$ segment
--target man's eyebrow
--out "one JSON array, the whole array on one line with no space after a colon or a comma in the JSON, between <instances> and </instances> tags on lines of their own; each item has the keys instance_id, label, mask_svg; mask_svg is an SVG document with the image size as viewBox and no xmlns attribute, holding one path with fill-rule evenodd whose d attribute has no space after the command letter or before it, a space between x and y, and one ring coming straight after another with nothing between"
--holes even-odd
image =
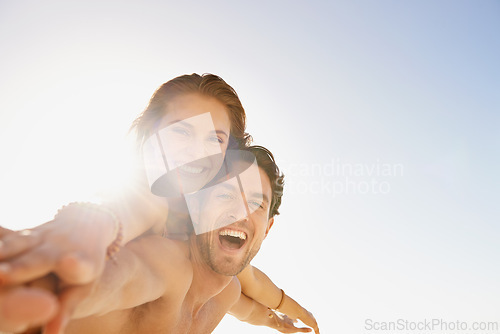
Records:
<instances>
[{"instance_id":1,"label":"man's eyebrow","mask_svg":"<svg viewBox=\"0 0 500 334\"><path fill-rule=\"evenodd\" d=\"M236 190L237 187L234 185L228 182L222 182L224 183L217 184L217 185L213 187L215 188L222 187L232 191Z\"/></svg>"},{"instance_id":2,"label":"man's eyebrow","mask_svg":"<svg viewBox=\"0 0 500 334\"><path fill-rule=\"evenodd\" d=\"M254 192L252 193L251 193L249 197L251 198L253 197L262 198L263 202L268 203L269 203L269 199L268 199L267 195L260 192Z\"/></svg>"}]
</instances>

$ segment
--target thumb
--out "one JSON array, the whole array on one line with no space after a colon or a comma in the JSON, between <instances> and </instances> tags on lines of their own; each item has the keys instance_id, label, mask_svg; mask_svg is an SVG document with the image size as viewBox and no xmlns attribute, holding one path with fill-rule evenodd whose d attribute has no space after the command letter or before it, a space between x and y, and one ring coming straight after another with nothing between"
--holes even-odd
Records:
<instances>
[{"instance_id":1,"label":"thumb","mask_svg":"<svg viewBox=\"0 0 500 334\"><path fill-rule=\"evenodd\" d=\"M3 227L1 225L0 228L0 237L2 237L9 234L13 233L15 232L11 230Z\"/></svg>"},{"instance_id":2,"label":"thumb","mask_svg":"<svg viewBox=\"0 0 500 334\"><path fill-rule=\"evenodd\" d=\"M55 272L61 280L69 285L86 284L94 280L102 270L104 261L104 256L101 263L92 262L88 257L78 252L74 252L63 256L58 262L55 269Z\"/></svg>"},{"instance_id":3,"label":"thumb","mask_svg":"<svg viewBox=\"0 0 500 334\"><path fill-rule=\"evenodd\" d=\"M56 316L47 324L44 330L44 334L58 334L63 333L66 327L73 316L79 304L83 302L87 296L91 293L92 288L92 284L88 284L83 286L74 286L66 288L60 295L59 299L60 301L60 310Z\"/></svg>"}]
</instances>

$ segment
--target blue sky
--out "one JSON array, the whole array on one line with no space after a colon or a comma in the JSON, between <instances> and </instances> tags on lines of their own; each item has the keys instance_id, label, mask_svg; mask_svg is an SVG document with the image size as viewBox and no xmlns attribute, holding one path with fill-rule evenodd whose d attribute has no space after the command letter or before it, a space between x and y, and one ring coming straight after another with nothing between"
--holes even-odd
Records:
<instances>
[{"instance_id":1,"label":"blue sky","mask_svg":"<svg viewBox=\"0 0 500 334\"><path fill-rule=\"evenodd\" d=\"M116 1L71 3L60 1L1 1L0 6L0 124L2 225L14 228L33 226L49 219L61 204L89 195L124 169L122 142L131 121L143 109L156 86L182 73L217 73L236 89L248 114L248 129L257 143L272 149L287 177L281 213L254 264L266 272L282 288L316 315L323 333L365 333L365 320L393 321L399 318L418 321L428 318L470 321L499 321L500 280L498 239L500 235L498 200L500 156L500 65L500 1L363 1L257 2L236 4L231 2ZM227 318L214 333L256 333L255 328ZM359 168L356 174L347 170L331 173L338 167ZM257 332L272 333L263 327Z\"/></svg>"}]
</instances>

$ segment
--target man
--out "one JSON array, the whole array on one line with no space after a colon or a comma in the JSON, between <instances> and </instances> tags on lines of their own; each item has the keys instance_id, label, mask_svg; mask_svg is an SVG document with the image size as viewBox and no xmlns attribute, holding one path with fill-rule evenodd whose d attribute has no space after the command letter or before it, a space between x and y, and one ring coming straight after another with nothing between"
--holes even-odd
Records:
<instances>
[{"instance_id":1,"label":"man","mask_svg":"<svg viewBox=\"0 0 500 334\"><path fill-rule=\"evenodd\" d=\"M105 266L105 254L112 255L117 246L151 231L173 238L183 239L186 235L186 227L189 220L175 208L183 205L183 199L178 203L172 198L166 203L163 198L151 194L168 197L171 193L157 193L158 190L174 192L178 197L183 190L194 191L208 181L219 168L226 149L246 146L248 139L245 129L245 113L234 90L219 77L209 74L201 76L194 74L175 78L162 85L153 95L147 108L134 123L138 136L138 142L148 149L143 149L146 171L160 172L148 175L149 187L144 181L135 187L127 187L126 195L98 208L85 205L67 206L53 221L39 226L27 233L16 233L12 238L0 236L0 280L11 286L31 281L52 272L67 286L59 292L63 303L76 305L70 285L77 291L79 285L93 285ZM246 278L241 280L244 290L250 297L253 291L259 291L252 298L272 308L282 304L281 311L301 320L313 328L317 327L314 317L297 303L287 296L264 275L257 275L247 270ZM30 295L28 290L1 290L0 292L0 330L5 330L4 325L14 321L8 328L18 328L24 326L22 312L13 317L2 313L6 308L13 311L14 307L1 307L13 303L19 296L30 299L29 306L36 318L24 317L30 325L43 324L50 318L48 312L36 312L37 306L50 304L52 313L54 300L42 292ZM180 180L179 184L168 182L171 176ZM260 289L248 289L256 281ZM154 155L160 147L164 150L164 154ZM198 154L201 147L209 157ZM195 225L196 232L206 231ZM117 221L122 225L120 229L116 229ZM155 156L160 163L153 164ZM271 218L278 211L272 211ZM159 169L150 168L154 165Z\"/></svg>"},{"instance_id":2,"label":"man","mask_svg":"<svg viewBox=\"0 0 500 334\"><path fill-rule=\"evenodd\" d=\"M116 263L109 261L101 278L92 284L77 288L68 294L62 293L61 302L67 309L73 297L79 294L90 294L70 312L72 318L65 333L211 333L227 312L242 320L257 325L264 325L286 332L309 332L310 328L296 328L290 319L280 317L268 308L252 300L241 293L241 286L235 275L242 271L256 254L274 222L274 217L280 205L283 186L283 179L271 153L264 148L255 146L247 149L256 159L258 166L235 163L223 180L206 187L203 200L197 203L191 198L189 207L193 217L193 225L202 224L201 234L192 233L188 241L173 240L154 235L145 236L131 242L117 254ZM60 319L63 324L55 323L48 327L48 332L56 332L68 319ZM224 202L224 207L218 205L213 201ZM203 222L195 217L205 217Z\"/></svg>"}]
</instances>

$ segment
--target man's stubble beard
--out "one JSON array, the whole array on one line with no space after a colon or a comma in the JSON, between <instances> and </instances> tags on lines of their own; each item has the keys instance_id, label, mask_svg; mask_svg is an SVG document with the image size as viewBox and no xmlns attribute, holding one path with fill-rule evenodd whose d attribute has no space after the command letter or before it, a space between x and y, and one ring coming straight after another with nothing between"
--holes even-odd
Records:
<instances>
[{"instance_id":1,"label":"man's stubble beard","mask_svg":"<svg viewBox=\"0 0 500 334\"><path fill-rule=\"evenodd\" d=\"M216 241L211 242L206 236L202 235L196 235L196 242L201 255L204 261L215 273L227 276L235 276L241 272L250 262L258 252L259 249L250 249L246 254L246 255L239 264L234 264L229 261L227 261L229 268L224 268L223 264L216 263L215 255Z\"/></svg>"}]
</instances>

